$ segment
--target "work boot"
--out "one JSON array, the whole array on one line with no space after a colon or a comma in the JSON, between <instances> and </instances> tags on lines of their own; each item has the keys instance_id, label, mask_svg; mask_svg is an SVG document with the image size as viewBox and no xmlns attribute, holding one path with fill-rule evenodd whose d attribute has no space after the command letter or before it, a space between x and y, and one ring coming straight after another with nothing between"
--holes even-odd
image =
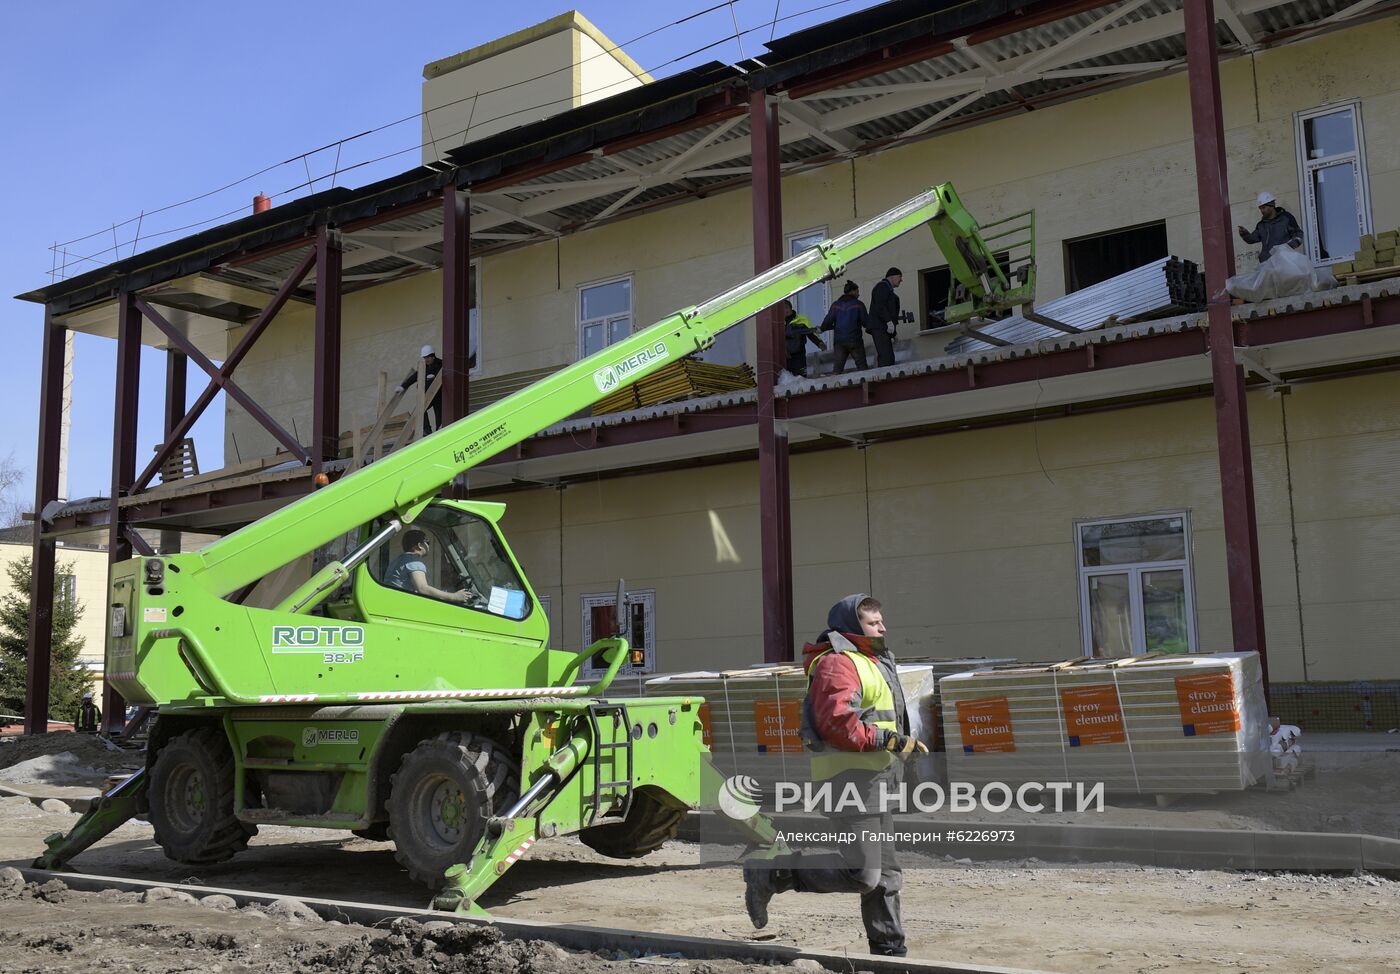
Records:
<instances>
[{"instance_id":1,"label":"work boot","mask_svg":"<svg viewBox=\"0 0 1400 974\"><path fill-rule=\"evenodd\" d=\"M755 929L763 929L768 924L768 905L773 896L783 888L779 871L772 868L771 863L744 863L743 870L745 885L745 907Z\"/></svg>"}]
</instances>

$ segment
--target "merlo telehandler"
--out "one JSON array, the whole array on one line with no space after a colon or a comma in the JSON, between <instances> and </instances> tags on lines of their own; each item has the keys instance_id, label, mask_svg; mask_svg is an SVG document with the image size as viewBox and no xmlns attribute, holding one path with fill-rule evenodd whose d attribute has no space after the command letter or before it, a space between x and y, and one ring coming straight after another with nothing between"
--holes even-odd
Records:
<instances>
[{"instance_id":1,"label":"merlo telehandler","mask_svg":"<svg viewBox=\"0 0 1400 974\"><path fill-rule=\"evenodd\" d=\"M623 631L574 652L550 650L547 616L499 528L505 505L439 496L462 473L657 369L707 348L718 334L814 283L834 278L853 260L925 224L950 264L959 314L994 314L1029 301L1034 292L1034 252L1019 274L1009 275L948 183L942 184L699 305L682 310L504 399L327 485L196 552L132 558L112 567L105 676L129 703L157 707L143 769L99 798L69 834L52 836L36 867L55 869L134 815L148 814L156 840L171 859L196 864L223 861L243 849L261 824L336 828L393 841L398 860L413 878L435 890L438 908L474 911L483 892L539 839L572 833L607 857L645 856L673 836L685 813L714 798L717 777L702 738L699 697L610 698L605 693L630 649ZM394 584L394 539L412 529L423 534L441 600ZM584 662L606 660L606 671L590 686L576 682ZM750 839L763 841L763 824L755 818Z\"/></svg>"}]
</instances>

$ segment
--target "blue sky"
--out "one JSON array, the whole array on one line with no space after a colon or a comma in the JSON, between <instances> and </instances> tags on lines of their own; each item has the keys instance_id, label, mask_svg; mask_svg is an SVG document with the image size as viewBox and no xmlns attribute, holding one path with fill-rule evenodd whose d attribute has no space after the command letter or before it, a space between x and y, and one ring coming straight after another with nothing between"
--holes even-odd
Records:
<instances>
[{"instance_id":1,"label":"blue sky","mask_svg":"<svg viewBox=\"0 0 1400 974\"><path fill-rule=\"evenodd\" d=\"M418 111L422 65L561 13L569 2L525 0L510 4L412 3L402 7L354 0L278 3L254 0L233 6L151 0L136 3L53 1L8 6L0 51L0 117L5 135L0 163L7 210L0 242L0 323L6 348L0 397L7 422L0 426L0 457L10 454L28 476L20 498L32 502L42 315L41 307L8 298L50 282L51 245L94 234L66 245L72 274L112 258L114 243L129 257L140 215L233 184L198 201L141 218L138 250L196 231L166 232L244 212L257 191L283 202L307 192L308 169L316 190L328 188L336 150L302 154ZM639 40L634 38L712 5L714 0L667 4L579 0L578 9L658 77L710 60L733 61L761 53L776 11L778 36L875 4L870 0L739 0ZM109 491L115 342L80 335L76 337L74 399L69 461L69 497L105 494ZM419 124L416 118L341 146L340 168L404 151L341 176L341 184L360 185L411 167L418 159ZM144 349L138 460L160 441L165 353ZM222 395L194 431L205 469L222 456ZM189 399L204 387L202 373L190 364Z\"/></svg>"}]
</instances>

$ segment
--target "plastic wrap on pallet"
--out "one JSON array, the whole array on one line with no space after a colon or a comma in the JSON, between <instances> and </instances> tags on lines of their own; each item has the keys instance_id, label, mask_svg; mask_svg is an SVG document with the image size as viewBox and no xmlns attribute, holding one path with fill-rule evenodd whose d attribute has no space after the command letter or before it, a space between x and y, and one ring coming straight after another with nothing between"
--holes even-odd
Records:
<instances>
[{"instance_id":1,"label":"plastic wrap on pallet","mask_svg":"<svg viewBox=\"0 0 1400 974\"><path fill-rule=\"evenodd\" d=\"M703 671L658 676L646 681L645 696L703 696L706 701L699 713L714 763L725 775L744 774L767 776L777 772L784 780L801 781L810 776L810 756L800 736L801 709L809 681L800 665L769 665L719 672ZM899 664L898 671L913 734L932 748L936 725L933 703L936 683L932 666L926 663Z\"/></svg>"},{"instance_id":2,"label":"plastic wrap on pallet","mask_svg":"<svg viewBox=\"0 0 1400 974\"><path fill-rule=\"evenodd\" d=\"M1089 330L1103 326L1110 318L1122 322L1196 310L1204 306L1205 292L1204 278L1193 263L1174 257L1167 257L1037 306L1036 311L1041 315L1082 330ZM1011 345L1024 344L1048 338L1064 337L1065 332L1018 315L1002 319L975 323L977 331ZM972 335L963 335L950 342L946 350L950 355L992 349L992 344Z\"/></svg>"},{"instance_id":3,"label":"plastic wrap on pallet","mask_svg":"<svg viewBox=\"0 0 1400 974\"><path fill-rule=\"evenodd\" d=\"M950 675L940 680L949 778L980 786L997 780L1014 786L1027 781L1062 780L1092 786L1102 783L1107 794L1203 793L1241 790L1261 780L1271 764L1269 726L1257 653L1116 659Z\"/></svg>"}]
</instances>

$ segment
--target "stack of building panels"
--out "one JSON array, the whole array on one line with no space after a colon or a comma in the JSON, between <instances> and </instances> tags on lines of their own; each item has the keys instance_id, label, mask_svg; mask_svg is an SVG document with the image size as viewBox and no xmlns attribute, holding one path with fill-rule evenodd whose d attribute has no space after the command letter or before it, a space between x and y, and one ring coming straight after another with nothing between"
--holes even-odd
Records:
<instances>
[{"instance_id":1,"label":"stack of building panels","mask_svg":"<svg viewBox=\"0 0 1400 974\"><path fill-rule=\"evenodd\" d=\"M593 408L594 415L648 407L674 401L741 390L754 387L756 380L753 368L749 364L731 365L719 365L691 359L686 359L663 368L649 376L600 400Z\"/></svg>"},{"instance_id":2,"label":"stack of building panels","mask_svg":"<svg viewBox=\"0 0 1400 974\"><path fill-rule=\"evenodd\" d=\"M809 756L800 735L802 705L809 684L803 668L795 665L778 665L714 672L704 671L660 676L646 682L646 696L703 696L706 701L700 712L715 765L726 775L746 774L764 777L780 776L785 780L805 780L809 774ZM900 664L899 675L916 734L930 746L934 743L933 676L929 664Z\"/></svg>"},{"instance_id":3,"label":"stack of building panels","mask_svg":"<svg viewBox=\"0 0 1400 974\"><path fill-rule=\"evenodd\" d=\"M1093 330L1109 322L1122 323L1200 310L1205 305L1205 286L1203 276L1193 263L1174 257L1166 257L1035 307L1038 314L1081 330ZM976 331L1008 345L1018 345L1066 335L1063 331L1017 314L1004 319L976 323ZM946 346L950 354L983 351L997 346L973 335L962 335Z\"/></svg>"},{"instance_id":4,"label":"stack of building panels","mask_svg":"<svg viewBox=\"0 0 1400 974\"><path fill-rule=\"evenodd\" d=\"M962 658L901 657L902 662L912 664L921 664L930 666L935 685L933 704L933 712L935 716L936 731L934 738L938 749L942 749L946 742L946 732L942 724L941 680L948 675L976 670L987 670L995 668L1004 668L1016 665L1019 661L1014 658L967 657Z\"/></svg>"},{"instance_id":5,"label":"stack of building panels","mask_svg":"<svg viewBox=\"0 0 1400 974\"><path fill-rule=\"evenodd\" d=\"M1266 773L1269 763L1268 723L1258 655L1247 653L1087 661L950 675L940 680L949 778L979 786L998 781L1014 788L1025 782L1069 781L1092 787L1102 782L1106 793L1159 794L1231 791L1251 786Z\"/></svg>"}]
</instances>

